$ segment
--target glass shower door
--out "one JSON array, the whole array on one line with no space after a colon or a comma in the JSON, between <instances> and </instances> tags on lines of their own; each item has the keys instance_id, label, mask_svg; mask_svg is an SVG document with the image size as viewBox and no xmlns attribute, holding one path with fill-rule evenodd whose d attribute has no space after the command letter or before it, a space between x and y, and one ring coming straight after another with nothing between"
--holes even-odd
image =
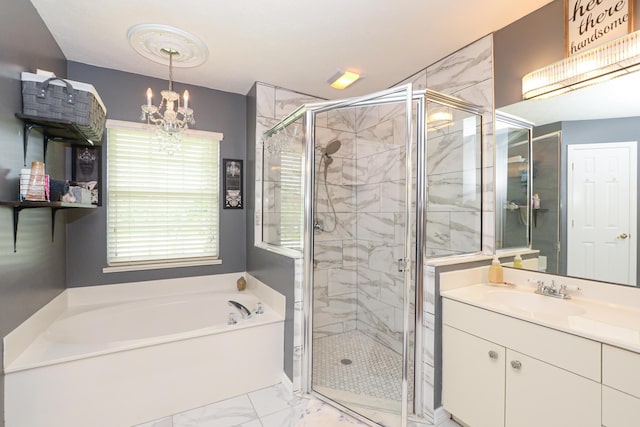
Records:
<instances>
[{"instance_id":1,"label":"glass shower door","mask_svg":"<svg viewBox=\"0 0 640 427\"><path fill-rule=\"evenodd\" d=\"M359 99L310 110L308 133L313 133L314 147L309 148L307 167L313 169L312 180L306 187L313 196L307 203L307 226L309 249L307 279L311 303L306 347L313 349L309 363L311 390L371 420L390 426L400 426L407 415L407 402L413 400L413 366L408 361L414 342L415 317L413 313L414 289L407 259L415 258L415 240L408 229L415 207L412 202L415 184L411 166L414 154L415 136L412 132L412 92L411 85Z\"/></svg>"}]
</instances>

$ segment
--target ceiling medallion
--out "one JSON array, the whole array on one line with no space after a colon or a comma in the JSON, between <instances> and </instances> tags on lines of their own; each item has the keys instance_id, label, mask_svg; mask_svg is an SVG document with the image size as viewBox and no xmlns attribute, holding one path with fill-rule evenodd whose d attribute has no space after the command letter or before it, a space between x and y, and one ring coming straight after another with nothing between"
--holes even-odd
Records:
<instances>
[{"instance_id":1,"label":"ceiling medallion","mask_svg":"<svg viewBox=\"0 0 640 427\"><path fill-rule=\"evenodd\" d=\"M197 37L183 30L163 24L140 24L132 26L128 31L127 36L130 44L135 51L144 57L154 62L169 66L169 58L165 51L175 51L180 53L180 55L172 58L174 67L186 68L199 66L207 60L209 53L208 49L204 43Z\"/></svg>"}]
</instances>

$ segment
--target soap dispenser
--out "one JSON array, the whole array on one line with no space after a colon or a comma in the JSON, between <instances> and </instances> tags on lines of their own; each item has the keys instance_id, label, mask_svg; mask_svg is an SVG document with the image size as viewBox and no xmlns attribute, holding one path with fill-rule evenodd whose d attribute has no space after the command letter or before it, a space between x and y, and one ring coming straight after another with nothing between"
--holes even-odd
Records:
<instances>
[{"instance_id":1,"label":"soap dispenser","mask_svg":"<svg viewBox=\"0 0 640 427\"><path fill-rule=\"evenodd\" d=\"M513 265L514 268L519 268L520 270L523 266L522 263L522 259L520 254L516 254L514 258Z\"/></svg>"},{"instance_id":2,"label":"soap dispenser","mask_svg":"<svg viewBox=\"0 0 640 427\"><path fill-rule=\"evenodd\" d=\"M504 283L503 274L503 268L501 265L498 257L494 256L491 266L489 268L489 282L491 283L500 284Z\"/></svg>"}]
</instances>

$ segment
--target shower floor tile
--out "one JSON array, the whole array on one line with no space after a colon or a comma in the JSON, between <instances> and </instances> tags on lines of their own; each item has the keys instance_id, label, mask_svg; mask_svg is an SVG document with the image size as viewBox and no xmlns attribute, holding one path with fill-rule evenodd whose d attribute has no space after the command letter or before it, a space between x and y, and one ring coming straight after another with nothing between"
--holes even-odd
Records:
<instances>
[{"instance_id":1,"label":"shower floor tile","mask_svg":"<svg viewBox=\"0 0 640 427\"><path fill-rule=\"evenodd\" d=\"M335 390L397 402L401 401L402 369L402 359L400 355L379 342L357 330L314 339L313 344L313 385L318 388ZM413 368L410 363L409 379L410 401L412 398Z\"/></svg>"}]
</instances>

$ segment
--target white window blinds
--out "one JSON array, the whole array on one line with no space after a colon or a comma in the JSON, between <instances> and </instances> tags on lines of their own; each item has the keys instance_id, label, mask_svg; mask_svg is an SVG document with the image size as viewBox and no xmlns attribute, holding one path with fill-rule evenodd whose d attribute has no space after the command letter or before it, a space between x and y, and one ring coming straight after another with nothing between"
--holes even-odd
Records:
<instances>
[{"instance_id":1,"label":"white window blinds","mask_svg":"<svg viewBox=\"0 0 640 427\"><path fill-rule=\"evenodd\" d=\"M291 152L283 152L281 155L281 170L280 174L281 182L281 198L280 215L281 239L280 244L285 247L293 249L302 249L303 244L304 204L302 172L302 157L299 153Z\"/></svg>"},{"instance_id":2,"label":"white window blinds","mask_svg":"<svg viewBox=\"0 0 640 427\"><path fill-rule=\"evenodd\" d=\"M184 135L179 150L172 155L160 150L154 132L126 127L109 127L108 133L108 262L110 266L142 263L146 264L218 258L219 245L219 140L202 136L200 131L198 136Z\"/></svg>"}]
</instances>

